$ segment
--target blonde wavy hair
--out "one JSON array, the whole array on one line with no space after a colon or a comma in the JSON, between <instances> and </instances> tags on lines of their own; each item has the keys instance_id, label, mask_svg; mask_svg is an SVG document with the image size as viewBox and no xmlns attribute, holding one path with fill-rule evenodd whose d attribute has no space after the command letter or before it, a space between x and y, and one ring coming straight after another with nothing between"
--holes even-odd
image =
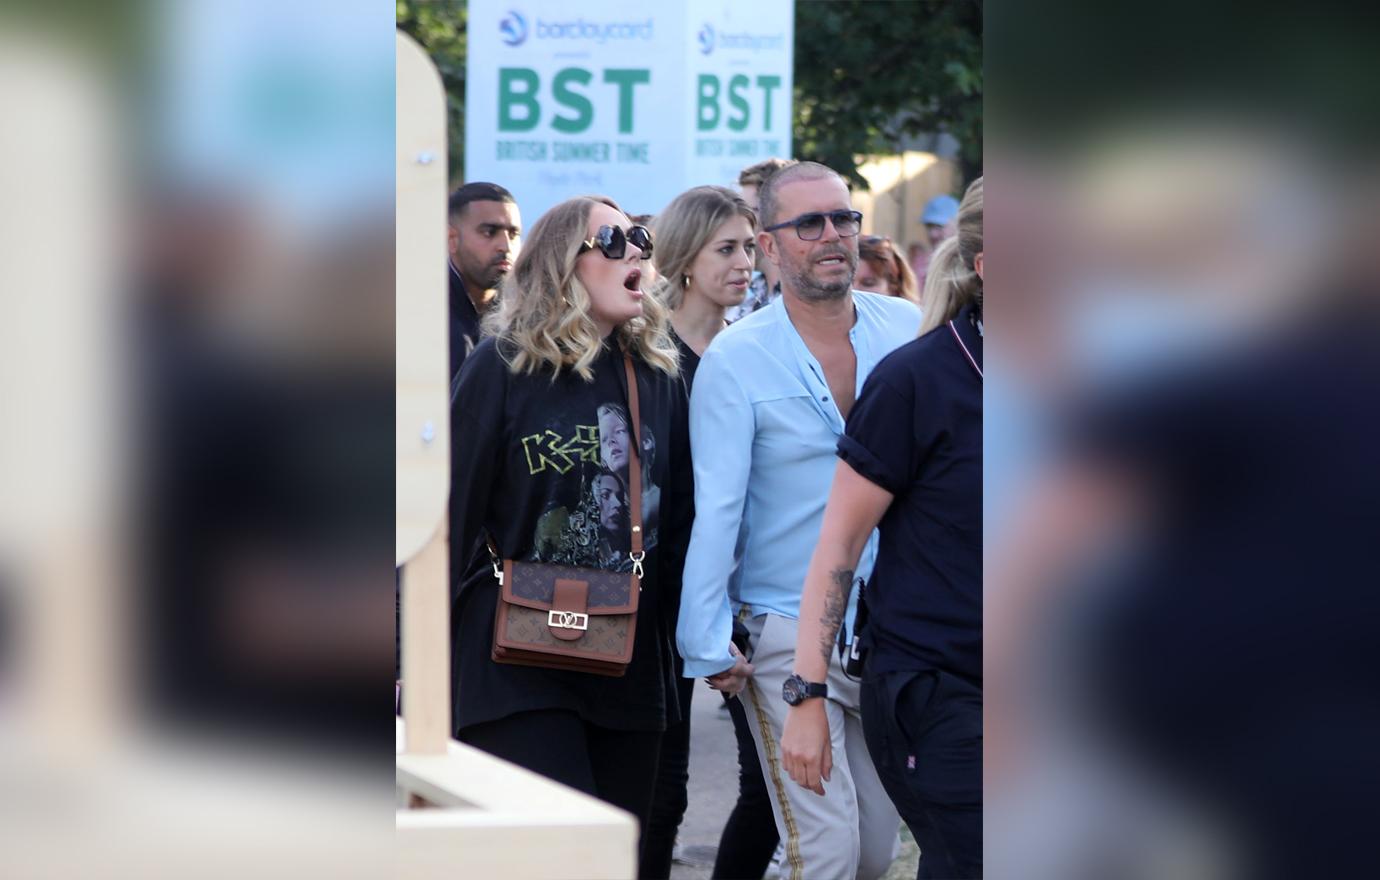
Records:
<instances>
[{"instance_id":1,"label":"blonde wavy hair","mask_svg":"<svg viewBox=\"0 0 1380 880\"><path fill-rule=\"evenodd\" d=\"M498 337L500 354L514 373L534 373L548 366L555 375L568 368L587 381L593 381L592 365L602 350L602 340L590 312L591 296L576 276L576 262L593 206L601 204L623 211L613 200L603 196L578 196L557 205L541 216L525 238L512 272L502 285L498 308L484 319L484 334ZM642 299L643 314L620 325L615 331L622 348L667 375L678 375L678 353L669 335L668 311L657 296L647 296Z\"/></svg>"},{"instance_id":2,"label":"blonde wavy hair","mask_svg":"<svg viewBox=\"0 0 1380 880\"><path fill-rule=\"evenodd\" d=\"M680 308L688 281L688 274L700 252L724 222L738 216L744 217L755 234L757 227L756 215L739 194L725 187L706 185L692 188L676 197L655 219L653 228L656 236L655 263L661 278L653 292L672 310Z\"/></svg>"},{"instance_id":3,"label":"blonde wavy hair","mask_svg":"<svg viewBox=\"0 0 1380 880\"><path fill-rule=\"evenodd\" d=\"M924 334L956 317L961 310L971 303L982 305L983 281L977 274L974 263L977 255L983 251L983 178L979 177L970 184L960 204L957 220L957 233L940 244L930 260L922 296L923 319L919 333Z\"/></svg>"}]
</instances>

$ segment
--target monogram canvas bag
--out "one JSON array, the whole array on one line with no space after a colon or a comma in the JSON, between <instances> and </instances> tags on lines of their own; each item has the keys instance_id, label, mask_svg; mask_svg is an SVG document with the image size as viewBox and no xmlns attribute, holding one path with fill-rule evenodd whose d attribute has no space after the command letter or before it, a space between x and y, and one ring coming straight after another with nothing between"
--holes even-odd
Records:
<instances>
[{"instance_id":1,"label":"monogram canvas bag","mask_svg":"<svg viewBox=\"0 0 1380 880\"><path fill-rule=\"evenodd\" d=\"M489 547L495 577L500 585L491 658L499 663L571 670L617 677L623 676L632 657L644 559L641 508L640 416L636 382L631 356L624 354L633 440L629 463L631 548L629 556L634 568L631 573L502 559L491 541Z\"/></svg>"}]
</instances>

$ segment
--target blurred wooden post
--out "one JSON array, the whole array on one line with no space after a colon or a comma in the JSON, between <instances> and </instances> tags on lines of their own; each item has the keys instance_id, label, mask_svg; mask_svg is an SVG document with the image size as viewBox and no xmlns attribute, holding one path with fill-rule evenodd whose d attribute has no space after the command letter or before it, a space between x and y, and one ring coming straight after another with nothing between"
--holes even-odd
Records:
<instances>
[{"instance_id":1,"label":"blurred wooden post","mask_svg":"<svg viewBox=\"0 0 1380 880\"><path fill-rule=\"evenodd\" d=\"M402 617L404 638L402 643L403 713L407 723L407 751L411 754L444 754L450 735L450 675L447 541L444 535L447 525L443 516L437 535L404 568L402 590Z\"/></svg>"},{"instance_id":2,"label":"blurred wooden post","mask_svg":"<svg viewBox=\"0 0 1380 880\"><path fill-rule=\"evenodd\" d=\"M412 754L444 754L450 736L449 635L446 503L449 484L449 373L446 255L447 148L445 95L439 75L423 51L407 37L397 36L396 221L396 549L396 563L402 566L402 637L403 711L407 724L406 750Z\"/></svg>"}]
</instances>

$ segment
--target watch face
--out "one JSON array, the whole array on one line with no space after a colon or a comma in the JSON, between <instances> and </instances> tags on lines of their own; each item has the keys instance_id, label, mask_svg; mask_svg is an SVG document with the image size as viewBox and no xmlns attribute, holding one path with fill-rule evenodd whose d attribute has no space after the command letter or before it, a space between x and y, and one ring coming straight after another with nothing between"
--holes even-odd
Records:
<instances>
[{"instance_id":1,"label":"watch face","mask_svg":"<svg viewBox=\"0 0 1380 880\"><path fill-rule=\"evenodd\" d=\"M783 698L789 705L797 705L803 700L803 694L800 685L802 681L795 676L790 676L783 682Z\"/></svg>"}]
</instances>

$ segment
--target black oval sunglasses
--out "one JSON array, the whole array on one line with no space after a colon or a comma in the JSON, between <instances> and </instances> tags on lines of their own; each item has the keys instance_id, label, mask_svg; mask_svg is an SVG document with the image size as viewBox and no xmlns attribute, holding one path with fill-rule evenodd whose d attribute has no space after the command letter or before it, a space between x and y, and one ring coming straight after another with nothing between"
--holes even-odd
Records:
<instances>
[{"instance_id":1,"label":"black oval sunglasses","mask_svg":"<svg viewBox=\"0 0 1380 880\"><path fill-rule=\"evenodd\" d=\"M626 233L619 226L602 225L592 238L582 243L577 256L597 248L605 258L613 260L623 259L626 253L626 246L629 242L641 250L641 259L648 259L652 256L653 245L650 231L645 226L635 225L629 228Z\"/></svg>"}]
</instances>

